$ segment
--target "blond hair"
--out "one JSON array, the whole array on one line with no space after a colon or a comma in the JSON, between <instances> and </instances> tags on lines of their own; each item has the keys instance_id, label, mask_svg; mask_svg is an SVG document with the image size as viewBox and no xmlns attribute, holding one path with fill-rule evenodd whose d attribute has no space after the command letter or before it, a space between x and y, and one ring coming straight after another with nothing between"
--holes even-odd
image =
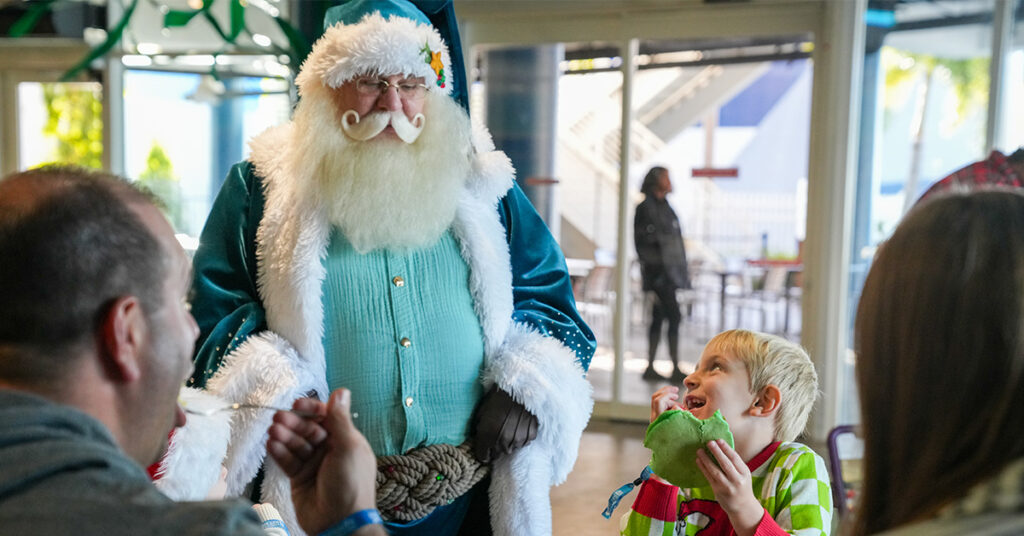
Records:
<instances>
[{"instance_id":1,"label":"blond hair","mask_svg":"<svg viewBox=\"0 0 1024 536\"><path fill-rule=\"evenodd\" d=\"M800 346L781 337L758 332L737 329L719 333L707 343L707 347L733 354L745 364L750 380L750 393L759 394L769 385L777 386L781 394L781 400L774 419L775 439L781 441L793 441L803 432L811 410L818 395L818 381L815 369L806 351Z\"/></svg>"}]
</instances>

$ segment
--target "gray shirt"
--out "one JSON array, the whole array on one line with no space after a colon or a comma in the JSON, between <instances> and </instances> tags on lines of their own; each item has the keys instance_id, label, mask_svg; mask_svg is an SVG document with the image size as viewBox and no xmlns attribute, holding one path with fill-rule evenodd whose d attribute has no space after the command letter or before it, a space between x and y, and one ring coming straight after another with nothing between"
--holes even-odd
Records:
<instances>
[{"instance_id":1,"label":"gray shirt","mask_svg":"<svg viewBox=\"0 0 1024 536\"><path fill-rule=\"evenodd\" d=\"M0 533L16 535L168 535L263 535L258 519L248 503L242 500L176 503L161 493L152 485L146 472L117 446L108 430L99 422L80 411L20 392L0 389Z\"/></svg>"}]
</instances>

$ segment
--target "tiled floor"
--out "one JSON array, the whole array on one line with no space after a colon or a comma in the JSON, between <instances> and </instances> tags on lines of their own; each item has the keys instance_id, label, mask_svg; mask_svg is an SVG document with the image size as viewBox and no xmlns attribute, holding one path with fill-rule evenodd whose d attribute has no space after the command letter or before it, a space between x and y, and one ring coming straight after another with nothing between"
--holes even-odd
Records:
<instances>
[{"instance_id":1,"label":"tiled floor","mask_svg":"<svg viewBox=\"0 0 1024 536\"><path fill-rule=\"evenodd\" d=\"M601 515L612 492L620 486L636 478L649 461L650 453L641 445L647 424L615 423L604 421L592 421L582 438L578 459L575 467L565 483L552 490L553 536L608 535L618 534L618 522L622 514L627 512L636 494L635 490L624 498L609 520Z\"/></svg>"}]
</instances>

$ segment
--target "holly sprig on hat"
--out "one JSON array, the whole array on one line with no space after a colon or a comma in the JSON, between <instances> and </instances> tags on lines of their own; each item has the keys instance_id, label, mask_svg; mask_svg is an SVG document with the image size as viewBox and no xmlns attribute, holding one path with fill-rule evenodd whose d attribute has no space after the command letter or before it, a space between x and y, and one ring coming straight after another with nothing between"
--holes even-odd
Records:
<instances>
[{"instance_id":1,"label":"holly sprig on hat","mask_svg":"<svg viewBox=\"0 0 1024 536\"><path fill-rule=\"evenodd\" d=\"M425 43L421 51L424 55L424 60L433 70L437 76L436 85L441 88L445 88L446 78L440 51L435 52L430 50L429 45Z\"/></svg>"}]
</instances>

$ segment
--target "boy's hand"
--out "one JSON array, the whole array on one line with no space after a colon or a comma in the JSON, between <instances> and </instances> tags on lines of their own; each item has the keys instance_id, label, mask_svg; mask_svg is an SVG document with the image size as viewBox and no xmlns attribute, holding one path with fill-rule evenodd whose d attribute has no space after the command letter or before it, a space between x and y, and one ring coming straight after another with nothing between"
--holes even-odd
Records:
<instances>
[{"instance_id":1,"label":"boy's hand","mask_svg":"<svg viewBox=\"0 0 1024 536\"><path fill-rule=\"evenodd\" d=\"M710 483L716 499L727 514L738 536L752 535L764 514L764 508L756 499L753 493L750 470L740 456L723 440L708 441L707 447L714 456L714 460L702 449L698 450L696 464Z\"/></svg>"},{"instance_id":2,"label":"boy's hand","mask_svg":"<svg viewBox=\"0 0 1024 536\"><path fill-rule=\"evenodd\" d=\"M664 386L656 391L652 396L651 403L651 415L650 419L652 423L661 413L671 409L684 409L678 404L679 396L679 388L676 386Z\"/></svg>"}]
</instances>

